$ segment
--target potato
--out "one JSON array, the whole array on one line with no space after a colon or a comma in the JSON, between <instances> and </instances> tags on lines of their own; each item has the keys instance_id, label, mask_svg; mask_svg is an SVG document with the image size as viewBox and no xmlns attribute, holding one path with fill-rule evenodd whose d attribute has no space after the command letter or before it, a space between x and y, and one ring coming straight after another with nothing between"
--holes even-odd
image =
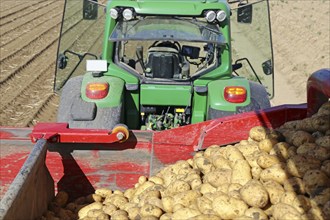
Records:
<instances>
[{"instance_id":1,"label":"potato","mask_svg":"<svg viewBox=\"0 0 330 220\"><path fill-rule=\"evenodd\" d=\"M242 187L243 186L237 183L232 183L234 184L230 184L228 188L228 193L227 191L228 196L236 198L241 199L241 196L239 191Z\"/></svg>"},{"instance_id":2,"label":"potato","mask_svg":"<svg viewBox=\"0 0 330 220\"><path fill-rule=\"evenodd\" d=\"M248 156L246 155L250 155L252 154L256 151L259 151L260 150L258 144L252 144L248 142L245 144L239 144L237 145L237 149L241 152L244 157ZM260 143L259 144L260 146Z\"/></svg>"},{"instance_id":3,"label":"potato","mask_svg":"<svg viewBox=\"0 0 330 220\"><path fill-rule=\"evenodd\" d=\"M106 197L111 195L112 194L112 190L111 190L107 188L100 188L95 190L95 194L99 195L104 198L106 198Z\"/></svg>"},{"instance_id":4,"label":"potato","mask_svg":"<svg viewBox=\"0 0 330 220\"><path fill-rule=\"evenodd\" d=\"M284 182L288 177L288 175L284 169L284 164L276 164L262 171L260 175L260 179L265 182L265 181L272 180L273 180L281 184L285 183Z\"/></svg>"},{"instance_id":5,"label":"potato","mask_svg":"<svg viewBox=\"0 0 330 220\"><path fill-rule=\"evenodd\" d=\"M275 220L291 220L295 219L296 220L300 220L301 218L301 216L299 212L292 206L288 204L283 203L279 203L275 205L274 204L273 211L273 216Z\"/></svg>"},{"instance_id":6,"label":"potato","mask_svg":"<svg viewBox=\"0 0 330 220\"><path fill-rule=\"evenodd\" d=\"M278 142L280 143L276 143L270 151L269 153L270 155L274 155L278 157L278 158L280 158L278 159L283 161L288 159L290 155L288 150L290 146L288 143L284 142Z\"/></svg>"},{"instance_id":7,"label":"potato","mask_svg":"<svg viewBox=\"0 0 330 220\"><path fill-rule=\"evenodd\" d=\"M181 192L183 192L191 189L190 185L186 182L181 180L177 180L175 181L168 185L169 186L165 189L164 194L164 195L168 195L171 196Z\"/></svg>"},{"instance_id":8,"label":"potato","mask_svg":"<svg viewBox=\"0 0 330 220\"><path fill-rule=\"evenodd\" d=\"M244 202L250 206L258 208L262 208L266 206L268 203L269 199L267 191L265 188L259 181L255 180L252 179L243 186L242 187L239 191L242 199Z\"/></svg>"},{"instance_id":9,"label":"potato","mask_svg":"<svg viewBox=\"0 0 330 220\"><path fill-rule=\"evenodd\" d=\"M200 215L201 213L197 210L192 209L188 208L184 208L180 209L176 211L172 214L172 220L178 220L187 219Z\"/></svg>"},{"instance_id":10,"label":"potato","mask_svg":"<svg viewBox=\"0 0 330 220\"><path fill-rule=\"evenodd\" d=\"M59 213L58 211L57 216L62 220L71 220L73 218L78 217L74 215L70 210L66 210L62 208L60 208Z\"/></svg>"},{"instance_id":11,"label":"potato","mask_svg":"<svg viewBox=\"0 0 330 220\"><path fill-rule=\"evenodd\" d=\"M217 169L215 170L205 174L204 178L204 182L209 183L214 187L217 187L224 183L228 183L231 181L232 171L231 169Z\"/></svg>"},{"instance_id":12,"label":"potato","mask_svg":"<svg viewBox=\"0 0 330 220\"><path fill-rule=\"evenodd\" d=\"M257 126L250 129L249 133L249 137L254 140L259 142L260 141L261 141L267 138L267 136L269 133L269 129L261 126Z\"/></svg>"},{"instance_id":13,"label":"potato","mask_svg":"<svg viewBox=\"0 0 330 220\"><path fill-rule=\"evenodd\" d=\"M297 154L300 155L307 155L314 151L318 146L316 145L318 144L312 143L305 143L301 145L297 148Z\"/></svg>"},{"instance_id":14,"label":"potato","mask_svg":"<svg viewBox=\"0 0 330 220\"><path fill-rule=\"evenodd\" d=\"M68 193L67 193L64 191L60 191L60 193L59 191L55 197L54 202L60 206L60 207L64 207L67 204L69 196Z\"/></svg>"},{"instance_id":15,"label":"potato","mask_svg":"<svg viewBox=\"0 0 330 220\"><path fill-rule=\"evenodd\" d=\"M175 173L171 172L168 172L162 177L164 181L164 184L162 184L166 187L177 179L177 175ZM148 180L147 184L149 182Z\"/></svg>"},{"instance_id":16,"label":"potato","mask_svg":"<svg viewBox=\"0 0 330 220\"><path fill-rule=\"evenodd\" d=\"M328 115L329 117L330 113L330 102L328 102L330 101L326 102L323 104L321 106L318 110L317 115Z\"/></svg>"},{"instance_id":17,"label":"potato","mask_svg":"<svg viewBox=\"0 0 330 220\"><path fill-rule=\"evenodd\" d=\"M313 207L315 208L312 208L308 211L307 216L308 216L308 220L310 219L317 220L328 220L324 218L324 214L323 214L321 209L317 207Z\"/></svg>"},{"instance_id":18,"label":"potato","mask_svg":"<svg viewBox=\"0 0 330 220\"><path fill-rule=\"evenodd\" d=\"M159 220L171 220L172 218L172 214L170 213L164 213L160 218Z\"/></svg>"},{"instance_id":19,"label":"potato","mask_svg":"<svg viewBox=\"0 0 330 220\"><path fill-rule=\"evenodd\" d=\"M260 179L260 175L262 171L262 168L258 166L259 167L251 167L251 174L253 178L254 179L258 179L256 180Z\"/></svg>"},{"instance_id":20,"label":"potato","mask_svg":"<svg viewBox=\"0 0 330 220\"><path fill-rule=\"evenodd\" d=\"M131 188L127 189L124 193L124 195L128 200L132 199L133 195L134 196L136 189L134 188Z\"/></svg>"},{"instance_id":21,"label":"potato","mask_svg":"<svg viewBox=\"0 0 330 220\"><path fill-rule=\"evenodd\" d=\"M135 207L136 207L141 204L131 203L133 202L127 202L129 203L124 203L126 204L122 205L121 209L128 212L129 209Z\"/></svg>"},{"instance_id":22,"label":"potato","mask_svg":"<svg viewBox=\"0 0 330 220\"><path fill-rule=\"evenodd\" d=\"M122 210L118 210L114 212L111 216L111 220L126 220L130 219L128 217L128 213L126 211Z\"/></svg>"},{"instance_id":23,"label":"potato","mask_svg":"<svg viewBox=\"0 0 330 220\"><path fill-rule=\"evenodd\" d=\"M274 204L272 205L279 203L282 195L283 195L285 191L282 186L282 185L277 182L273 180L269 180L265 182L264 181L263 185L268 193L271 204Z\"/></svg>"},{"instance_id":24,"label":"potato","mask_svg":"<svg viewBox=\"0 0 330 220\"><path fill-rule=\"evenodd\" d=\"M265 153L266 155L266 152L262 151L255 151L255 152L251 154L246 156L245 158L248 163L249 163L250 167L260 167L257 162L258 159L260 155Z\"/></svg>"},{"instance_id":25,"label":"potato","mask_svg":"<svg viewBox=\"0 0 330 220\"><path fill-rule=\"evenodd\" d=\"M322 171L318 170L314 169L316 170L310 170L306 172L303 178L303 182L305 186L305 189L308 194L312 196L314 196L320 188L325 188L329 187L330 183L330 180Z\"/></svg>"},{"instance_id":26,"label":"potato","mask_svg":"<svg viewBox=\"0 0 330 220\"><path fill-rule=\"evenodd\" d=\"M138 205L142 205L149 204L161 209L162 210L164 210L164 208L162 200L160 198L152 197L148 197L146 201L142 204L141 203Z\"/></svg>"},{"instance_id":27,"label":"potato","mask_svg":"<svg viewBox=\"0 0 330 220\"><path fill-rule=\"evenodd\" d=\"M205 174L215 169L215 168L212 163L210 159L202 157L197 157L199 158L194 159L194 163L197 168L201 170L200 171L204 174Z\"/></svg>"},{"instance_id":28,"label":"potato","mask_svg":"<svg viewBox=\"0 0 330 220\"><path fill-rule=\"evenodd\" d=\"M329 116L327 115L316 115L316 116L311 118L312 122L312 126L315 132L316 131L325 132L330 129L330 123Z\"/></svg>"},{"instance_id":29,"label":"potato","mask_svg":"<svg viewBox=\"0 0 330 220\"><path fill-rule=\"evenodd\" d=\"M175 204L173 207L173 212L177 212L175 211L185 208L182 204Z\"/></svg>"},{"instance_id":30,"label":"potato","mask_svg":"<svg viewBox=\"0 0 330 220\"><path fill-rule=\"evenodd\" d=\"M70 203L68 203L65 208L65 209L69 210L73 212L77 212L76 211L78 205L72 202Z\"/></svg>"},{"instance_id":31,"label":"potato","mask_svg":"<svg viewBox=\"0 0 330 220\"><path fill-rule=\"evenodd\" d=\"M258 144L259 149L268 153L272 150L274 145L278 143L279 142L275 139L271 139L267 138L268 139L261 140Z\"/></svg>"},{"instance_id":32,"label":"potato","mask_svg":"<svg viewBox=\"0 0 330 220\"><path fill-rule=\"evenodd\" d=\"M222 184L217 188L216 189L217 192L222 192L226 194L228 193L228 188L229 190L230 183L225 183L223 184Z\"/></svg>"},{"instance_id":33,"label":"potato","mask_svg":"<svg viewBox=\"0 0 330 220\"><path fill-rule=\"evenodd\" d=\"M328 149L324 147L318 146L317 144L313 143L306 143L298 147L297 152L297 154L301 155L305 155L316 159L322 161L326 160L330 158L330 148Z\"/></svg>"},{"instance_id":34,"label":"potato","mask_svg":"<svg viewBox=\"0 0 330 220\"><path fill-rule=\"evenodd\" d=\"M147 178L144 176L140 176L138 179L138 183L141 185L147 181Z\"/></svg>"},{"instance_id":35,"label":"potato","mask_svg":"<svg viewBox=\"0 0 330 220\"><path fill-rule=\"evenodd\" d=\"M229 160L228 160L222 156L216 156L212 157L212 163L216 169L222 169L220 168L227 169L231 169L230 163Z\"/></svg>"},{"instance_id":36,"label":"potato","mask_svg":"<svg viewBox=\"0 0 330 220\"><path fill-rule=\"evenodd\" d=\"M233 146L229 146L229 147L227 146L225 151L224 152L226 160L227 158L232 168L236 162L236 161L240 160L244 160L244 158L242 154L237 148Z\"/></svg>"},{"instance_id":37,"label":"potato","mask_svg":"<svg viewBox=\"0 0 330 220\"><path fill-rule=\"evenodd\" d=\"M249 208L249 209L245 211L244 215L248 217L250 217L254 220L268 220L268 217L262 209L254 207L253 207Z\"/></svg>"},{"instance_id":38,"label":"potato","mask_svg":"<svg viewBox=\"0 0 330 220\"><path fill-rule=\"evenodd\" d=\"M102 209L103 206L101 202L95 202L93 203L92 203L80 209L78 213L79 218L84 218L90 210L98 209Z\"/></svg>"},{"instance_id":39,"label":"potato","mask_svg":"<svg viewBox=\"0 0 330 220\"><path fill-rule=\"evenodd\" d=\"M311 200L315 202L317 205L322 206L328 201L330 201L330 188L326 188L324 189L316 194L315 195Z\"/></svg>"},{"instance_id":40,"label":"potato","mask_svg":"<svg viewBox=\"0 0 330 220\"><path fill-rule=\"evenodd\" d=\"M230 197L227 195L223 194L218 196L217 196L212 203L213 210L222 218L225 219L232 219L240 216L243 215L248 208L247 204L243 201L239 199Z\"/></svg>"},{"instance_id":41,"label":"potato","mask_svg":"<svg viewBox=\"0 0 330 220\"><path fill-rule=\"evenodd\" d=\"M330 200L328 201L324 204L324 205L322 209L323 214L324 212L325 219L330 219Z\"/></svg>"},{"instance_id":42,"label":"potato","mask_svg":"<svg viewBox=\"0 0 330 220\"><path fill-rule=\"evenodd\" d=\"M200 212L205 214L206 210L211 210L213 209L212 205L212 201L209 199L203 196L202 197L198 197L196 200L196 202L198 209Z\"/></svg>"},{"instance_id":43,"label":"potato","mask_svg":"<svg viewBox=\"0 0 330 220\"><path fill-rule=\"evenodd\" d=\"M190 185L192 190L194 190L198 188L202 185L202 183L201 179L193 179L193 180L188 182Z\"/></svg>"},{"instance_id":44,"label":"potato","mask_svg":"<svg viewBox=\"0 0 330 220\"><path fill-rule=\"evenodd\" d=\"M88 217L97 217L102 214L104 213L102 209L92 209L94 210L89 210L87 214Z\"/></svg>"},{"instance_id":45,"label":"potato","mask_svg":"<svg viewBox=\"0 0 330 220\"><path fill-rule=\"evenodd\" d=\"M174 201L172 197L170 196L164 196L166 197L162 197L162 202L163 206L164 210L163 208L164 211L169 213L173 212Z\"/></svg>"},{"instance_id":46,"label":"potato","mask_svg":"<svg viewBox=\"0 0 330 220\"><path fill-rule=\"evenodd\" d=\"M139 185L136 189L134 195L134 196L138 196L147 189L152 186L156 184L155 183L147 181L147 182L144 183Z\"/></svg>"},{"instance_id":47,"label":"potato","mask_svg":"<svg viewBox=\"0 0 330 220\"><path fill-rule=\"evenodd\" d=\"M251 170L250 166L246 160L240 160L242 159L238 160L237 160L234 164L232 172L231 181L233 183L238 183L242 185L245 185L248 181L252 179Z\"/></svg>"},{"instance_id":48,"label":"potato","mask_svg":"<svg viewBox=\"0 0 330 220\"><path fill-rule=\"evenodd\" d=\"M326 160L324 161L323 162L321 167L321 171L323 171L330 179L330 160Z\"/></svg>"},{"instance_id":49,"label":"potato","mask_svg":"<svg viewBox=\"0 0 330 220\"><path fill-rule=\"evenodd\" d=\"M240 216L233 219L234 220L253 220L253 218L248 216L242 215L244 216Z\"/></svg>"},{"instance_id":50,"label":"potato","mask_svg":"<svg viewBox=\"0 0 330 220\"><path fill-rule=\"evenodd\" d=\"M118 208L114 205L112 204L106 204L108 205L104 205L102 209L104 213L105 213L111 216Z\"/></svg>"},{"instance_id":51,"label":"potato","mask_svg":"<svg viewBox=\"0 0 330 220\"><path fill-rule=\"evenodd\" d=\"M290 158L298 154L295 152L297 151L297 147L293 146L290 146L288 149L288 157Z\"/></svg>"},{"instance_id":52,"label":"potato","mask_svg":"<svg viewBox=\"0 0 330 220\"><path fill-rule=\"evenodd\" d=\"M309 170L313 169L317 169L321 166L321 162L318 160L313 158L300 155L295 155L286 161L286 165L287 165L286 169L290 175L297 177L303 177L305 173Z\"/></svg>"},{"instance_id":53,"label":"potato","mask_svg":"<svg viewBox=\"0 0 330 220\"><path fill-rule=\"evenodd\" d=\"M292 177L288 179L283 183L284 188L286 191L290 191L294 192L298 194L306 194L305 187L301 178L296 177Z\"/></svg>"},{"instance_id":54,"label":"potato","mask_svg":"<svg viewBox=\"0 0 330 220\"><path fill-rule=\"evenodd\" d=\"M298 147L303 144L306 143L313 143L315 141L313 137L310 133L303 131L297 131L295 132L294 132L291 138L292 144L297 147Z\"/></svg>"},{"instance_id":55,"label":"potato","mask_svg":"<svg viewBox=\"0 0 330 220\"><path fill-rule=\"evenodd\" d=\"M282 196L280 202L283 203L293 206L300 214L302 214L308 211L311 207L309 200L305 196L301 195L297 195L297 194L291 191L292 192L285 192Z\"/></svg>"},{"instance_id":56,"label":"potato","mask_svg":"<svg viewBox=\"0 0 330 220\"><path fill-rule=\"evenodd\" d=\"M201 193L198 191L194 190L191 190L183 192L177 194L173 196L173 203L174 205L178 204L182 204L183 206L187 207L194 202L197 198L201 196Z\"/></svg>"},{"instance_id":57,"label":"potato","mask_svg":"<svg viewBox=\"0 0 330 220\"><path fill-rule=\"evenodd\" d=\"M327 136L323 136L316 139L315 142L317 145L324 147L328 149L330 149L330 135L325 135Z\"/></svg>"},{"instance_id":58,"label":"potato","mask_svg":"<svg viewBox=\"0 0 330 220\"><path fill-rule=\"evenodd\" d=\"M202 214L195 216L188 219L189 220L221 220L221 218L215 215L211 214Z\"/></svg>"},{"instance_id":59,"label":"potato","mask_svg":"<svg viewBox=\"0 0 330 220\"><path fill-rule=\"evenodd\" d=\"M101 196L97 194L91 194L87 196L86 195L85 201L88 203L98 202L102 202L102 200L103 200Z\"/></svg>"},{"instance_id":60,"label":"potato","mask_svg":"<svg viewBox=\"0 0 330 220\"><path fill-rule=\"evenodd\" d=\"M143 218L142 216L140 220L157 220L160 218L153 216L143 216Z\"/></svg>"},{"instance_id":61,"label":"potato","mask_svg":"<svg viewBox=\"0 0 330 220\"><path fill-rule=\"evenodd\" d=\"M270 155L266 153L262 154L260 154L257 160L258 165L262 168L265 169L269 167L270 167L275 164L279 164L280 162L280 160L278 156L276 155Z\"/></svg>"},{"instance_id":62,"label":"potato","mask_svg":"<svg viewBox=\"0 0 330 220\"><path fill-rule=\"evenodd\" d=\"M150 204L146 204L142 206L140 210L140 213L142 217L145 216L154 216L158 218L162 215L163 211L159 208Z\"/></svg>"},{"instance_id":63,"label":"potato","mask_svg":"<svg viewBox=\"0 0 330 220\"><path fill-rule=\"evenodd\" d=\"M204 157L209 158L210 158L221 148L217 145L212 145L208 147L207 147L205 151L204 152Z\"/></svg>"},{"instance_id":64,"label":"potato","mask_svg":"<svg viewBox=\"0 0 330 220\"><path fill-rule=\"evenodd\" d=\"M163 185L164 183L164 181L161 177L153 176L149 178L149 181L155 183L156 184Z\"/></svg>"}]
</instances>

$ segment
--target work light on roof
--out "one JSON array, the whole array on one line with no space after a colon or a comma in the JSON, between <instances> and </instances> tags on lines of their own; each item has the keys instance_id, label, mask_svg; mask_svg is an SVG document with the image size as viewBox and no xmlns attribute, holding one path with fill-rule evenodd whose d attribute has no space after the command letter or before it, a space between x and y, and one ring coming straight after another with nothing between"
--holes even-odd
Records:
<instances>
[{"instance_id":1,"label":"work light on roof","mask_svg":"<svg viewBox=\"0 0 330 220\"><path fill-rule=\"evenodd\" d=\"M224 21L226 18L226 12L225 11L219 10L216 15L217 20L220 22Z\"/></svg>"},{"instance_id":2,"label":"work light on roof","mask_svg":"<svg viewBox=\"0 0 330 220\"><path fill-rule=\"evenodd\" d=\"M117 19L119 14L118 13L117 9L113 8L110 9L110 14L111 18L116 19Z\"/></svg>"},{"instance_id":3,"label":"work light on roof","mask_svg":"<svg viewBox=\"0 0 330 220\"><path fill-rule=\"evenodd\" d=\"M132 9L126 8L123 12L122 14L125 20L129 20L133 19L134 16L133 13Z\"/></svg>"},{"instance_id":4,"label":"work light on roof","mask_svg":"<svg viewBox=\"0 0 330 220\"><path fill-rule=\"evenodd\" d=\"M216 18L216 13L213 11L207 11L205 15L206 20L209 22L213 22Z\"/></svg>"}]
</instances>

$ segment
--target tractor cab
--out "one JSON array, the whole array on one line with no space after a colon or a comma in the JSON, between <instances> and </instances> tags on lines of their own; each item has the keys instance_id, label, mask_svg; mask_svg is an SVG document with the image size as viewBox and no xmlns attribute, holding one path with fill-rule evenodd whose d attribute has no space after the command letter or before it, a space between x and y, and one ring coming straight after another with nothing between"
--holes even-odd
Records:
<instances>
[{"instance_id":1,"label":"tractor cab","mask_svg":"<svg viewBox=\"0 0 330 220\"><path fill-rule=\"evenodd\" d=\"M111 128L117 123L127 124L129 128L143 128L155 130L162 130L199 122L228 115L270 107L269 99L273 96L273 61L270 29L268 0L263 0L249 3L245 0L232 1L220 0L187 0L183 1L133 0L112 0L107 3L101 0L66 0L59 45L57 69L55 83L55 91L62 93L58 117L59 122L68 122L73 127Z\"/></svg>"}]
</instances>

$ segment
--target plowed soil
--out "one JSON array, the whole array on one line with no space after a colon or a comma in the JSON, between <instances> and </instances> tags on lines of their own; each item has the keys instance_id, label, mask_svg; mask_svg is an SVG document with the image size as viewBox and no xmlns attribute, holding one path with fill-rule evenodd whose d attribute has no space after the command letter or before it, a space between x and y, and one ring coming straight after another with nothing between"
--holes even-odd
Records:
<instances>
[{"instance_id":1,"label":"plowed soil","mask_svg":"<svg viewBox=\"0 0 330 220\"><path fill-rule=\"evenodd\" d=\"M56 115L59 98L53 91L55 64L61 22L64 4L64 0L0 0L0 71L0 126L17 126L21 127L32 126L38 122L51 122L56 120ZM308 76L314 71L321 68L330 67L330 45L329 41L330 23L330 0L270 0L271 18L273 33L273 41L275 60L275 99L271 102L275 105L287 103L297 103L306 102L305 87ZM74 21L69 29L77 26L80 22L74 18L76 14L72 12L68 18Z\"/></svg>"}]
</instances>

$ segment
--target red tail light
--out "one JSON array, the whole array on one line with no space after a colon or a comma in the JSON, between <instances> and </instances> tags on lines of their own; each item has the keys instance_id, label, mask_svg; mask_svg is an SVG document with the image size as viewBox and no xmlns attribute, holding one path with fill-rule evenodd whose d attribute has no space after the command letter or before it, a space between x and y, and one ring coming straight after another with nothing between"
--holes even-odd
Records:
<instances>
[{"instance_id":1,"label":"red tail light","mask_svg":"<svg viewBox=\"0 0 330 220\"><path fill-rule=\"evenodd\" d=\"M109 89L109 84L105 82L94 82L92 83L88 83L86 87L86 96L91 99L101 99L107 96Z\"/></svg>"},{"instance_id":2,"label":"red tail light","mask_svg":"<svg viewBox=\"0 0 330 220\"><path fill-rule=\"evenodd\" d=\"M226 101L233 103L244 103L242 102L246 101L247 95L246 89L244 87L238 86L227 86L229 87L225 87L224 92L224 97Z\"/></svg>"}]
</instances>

